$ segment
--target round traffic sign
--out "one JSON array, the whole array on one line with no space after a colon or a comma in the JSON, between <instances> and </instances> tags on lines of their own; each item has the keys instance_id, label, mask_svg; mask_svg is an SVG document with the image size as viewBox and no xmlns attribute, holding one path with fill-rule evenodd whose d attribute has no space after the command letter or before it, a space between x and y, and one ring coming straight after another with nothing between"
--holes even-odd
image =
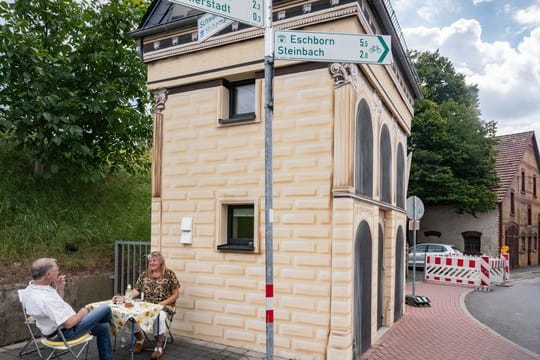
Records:
<instances>
[{"instance_id":1,"label":"round traffic sign","mask_svg":"<svg viewBox=\"0 0 540 360\"><path fill-rule=\"evenodd\" d=\"M407 216L409 219L416 220L420 220L424 214L424 205L421 199L416 196L411 196L407 198L406 210Z\"/></svg>"}]
</instances>

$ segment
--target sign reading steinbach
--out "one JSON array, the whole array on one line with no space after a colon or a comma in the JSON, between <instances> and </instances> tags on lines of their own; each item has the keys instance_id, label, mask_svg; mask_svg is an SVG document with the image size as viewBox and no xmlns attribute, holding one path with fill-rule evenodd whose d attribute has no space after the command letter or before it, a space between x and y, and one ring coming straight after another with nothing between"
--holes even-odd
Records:
<instances>
[{"instance_id":1,"label":"sign reading steinbach","mask_svg":"<svg viewBox=\"0 0 540 360\"><path fill-rule=\"evenodd\" d=\"M338 33L314 32L286 30L274 30L274 55L276 59L337 62L346 62L376 64L390 64L392 59L390 50L391 42L390 36L384 35L365 35Z\"/></svg>"},{"instance_id":2,"label":"sign reading steinbach","mask_svg":"<svg viewBox=\"0 0 540 360\"><path fill-rule=\"evenodd\" d=\"M215 15L249 24L257 27L264 28L264 0L168 0L170 1L184 6L201 10Z\"/></svg>"}]
</instances>

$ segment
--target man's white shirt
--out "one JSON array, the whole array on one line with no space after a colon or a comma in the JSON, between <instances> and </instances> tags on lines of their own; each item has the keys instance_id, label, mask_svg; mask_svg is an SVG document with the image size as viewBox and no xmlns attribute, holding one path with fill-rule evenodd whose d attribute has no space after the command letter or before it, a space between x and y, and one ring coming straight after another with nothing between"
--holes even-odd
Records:
<instances>
[{"instance_id":1,"label":"man's white shirt","mask_svg":"<svg viewBox=\"0 0 540 360\"><path fill-rule=\"evenodd\" d=\"M62 324L70 317L76 314L71 306L63 300L56 290L50 286L44 285L34 285L31 281L27 287L26 287L22 298L27 314L33 316L36 321L36 325L45 336L49 335L56 331L57 327Z\"/></svg>"}]
</instances>

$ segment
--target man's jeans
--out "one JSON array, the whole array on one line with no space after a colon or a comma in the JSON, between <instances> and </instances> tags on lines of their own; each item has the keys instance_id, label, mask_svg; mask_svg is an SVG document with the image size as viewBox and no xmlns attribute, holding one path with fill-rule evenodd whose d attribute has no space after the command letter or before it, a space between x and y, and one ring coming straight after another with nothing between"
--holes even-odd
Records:
<instances>
[{"instance_id":1,"label":"man's jeans","mask_svg":"<svg viewBox=\"0 0 540 360\"><path fill-rule=\"evenodd\" d=\"M97 346L100 360L113 360L112 351L112 347L110 335L110 329L111 311L109 305L102 305L93 310L87 315L75 326L69 329L63 329L62 331L67 340L73 339L81 336L90 331L91 334L97 337Z\"/></svg>"}]
</instances>

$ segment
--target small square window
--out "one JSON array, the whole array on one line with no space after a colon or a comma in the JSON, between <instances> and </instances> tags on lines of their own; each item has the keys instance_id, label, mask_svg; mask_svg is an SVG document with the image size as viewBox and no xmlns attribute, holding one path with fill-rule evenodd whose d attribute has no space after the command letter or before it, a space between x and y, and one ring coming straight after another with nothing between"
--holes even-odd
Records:
<instances>
[{"instance_id":1,"label":"small square window","mask_svg":"<svg viewBox=\"0 0 540 360\"><path fill-rule=\"evenodd\" d=\"M245 251L253 252L255 250L256 234L255 206L252 204L222 204L222 213L223 229L221 239L217 245L218 250Z\"/></svg>"},{"instance_id":2,"label":"small square window","mask_svg":"<svg viewBox=\"0 0 540 360\"><path fill-rule=\"evenodd\" d=\"M230 91L230 117L232 118L255 113L255 81L251 81L247 83L242 83L232 84L229 89Z\"/></svg>"},{"instance_id":3,"label":"small square window","mask_svg":"<svg viewBox=\"0 0 540 360\"><path fill-rule=\"evenodd\" d=\"M230 124L254 120L256 116L256 93L255 80L246 80L248 81L243 81L225 84L225 89L228 99L227 105L229 109L223 115L229 117L225 119L219 119L219 124Z\"/></svg>"}]
</instances>

